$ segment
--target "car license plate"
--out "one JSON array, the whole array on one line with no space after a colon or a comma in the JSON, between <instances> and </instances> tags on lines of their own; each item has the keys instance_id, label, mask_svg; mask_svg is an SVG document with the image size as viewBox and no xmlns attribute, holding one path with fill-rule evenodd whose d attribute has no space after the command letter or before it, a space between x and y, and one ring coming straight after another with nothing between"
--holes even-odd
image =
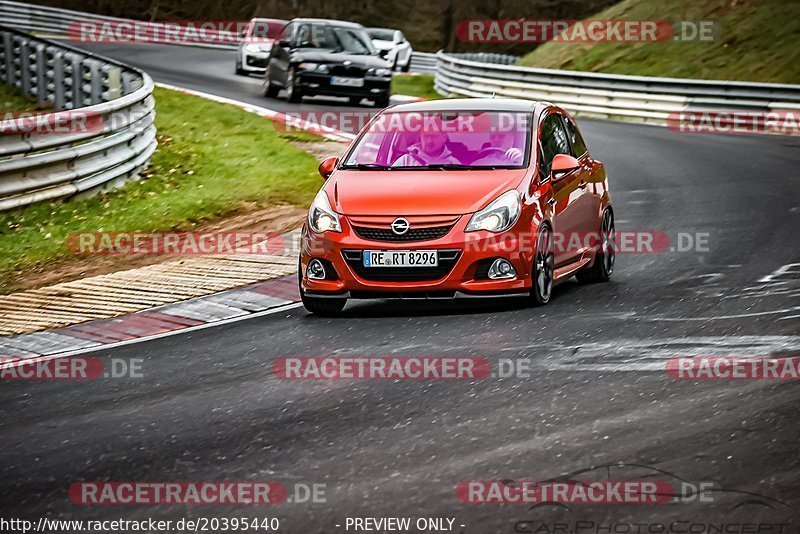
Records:
<instances>
[{"instance_id":1,"label":"car license plate","mask_svg":"<svg viewBox=\"0 0 800 534\"><path fill-rule=\"evenodd\" d=\"M368 250L363 252L363 263L364 267L434 267L438 266L438 255L436 250L416 250L412 251L382 250Z\"/></svg>"},{"instance_id":2,"label":"car license plate","mask_svg":"<svg viewBox=\"0 0 800 534\"><path fill-rule=\"evenodd\" d=\"M353 87L364 87L364 79L360 78L338 77L332 77L331 82L332 85L344 86Z\"/></svg>"}]
</instances>

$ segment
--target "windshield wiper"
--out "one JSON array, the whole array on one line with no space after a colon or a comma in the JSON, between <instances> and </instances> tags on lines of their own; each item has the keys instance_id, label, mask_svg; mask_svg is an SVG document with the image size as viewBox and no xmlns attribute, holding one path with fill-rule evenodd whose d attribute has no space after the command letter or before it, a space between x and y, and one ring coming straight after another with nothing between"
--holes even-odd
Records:
<instances>
[{"instance_id":1,"label":"windshield wiper","mask_svg":"<svg viewBox=\"0 0 800 534\"><path fill-rule=\"evenodd\" d=\"M446 164L430 164L420 168L426 169L439 170L473 170L476 168L471 166L462 164L444 163Z\"/></svg>"},{"instance_id":2,"label":"windshield wiper","mask_svg":"<svg viewBox=\"0 0 800 534\"><path fill-rule=\"evenodd\" d=\"M346 165L342 166L342 169L372 170L392 170L392 167L387 166L373 163L360 163L358 164Z\"/></svg>"}]
</instances>

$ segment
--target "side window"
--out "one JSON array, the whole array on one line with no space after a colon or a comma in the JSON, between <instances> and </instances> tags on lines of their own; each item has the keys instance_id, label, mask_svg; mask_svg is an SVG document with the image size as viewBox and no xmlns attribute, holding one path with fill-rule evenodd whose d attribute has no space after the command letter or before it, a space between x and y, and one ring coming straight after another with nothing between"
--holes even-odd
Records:
<instances>
[{"instance_id":1,"label":"side window","mask_svg":"<svg viewBox=\"0 0 800 534\"><path fill-rule=\"evenodd\" d=\"M567 133L571 142L573 150L573 156L577 158L581 157L587 152L587 148L583 139L575 123L574 123L565 117L564 122L566 126Z\"/></svg>"},{"instance_id":2,"label":"side window","mask_svg":"<svg viewBox=\"0 0 800 534\"><path fill-rule=\"evenodd\" d=\"M294 42L294 33L296 29L296 24L290 23L284 28L281 34L281 39L291 42Z\"/></svg>"},{"instance_id":3,"label":"side window","mask_svg":"<svg viewBox=\"0 0 800 534\"><path fill-rule=\"evenodd\" d=\"M550 173L550 166L554 157L558 154L570 154L570 149L569 142L560 117L558 114L550 114L543 120L540 137L540 153L539 166L540 176L545 177L549 177Z\"/></svg>"},{"instance_id":4,"label":"side window","mask_svg":"<svg viewBox=\"0 0 800 534\"><path fill-rule=\"evenodd\" d=\"M311 28L307 25L298 26L294 39L295 44L300 47L307 45L311 42Z\"/></svg>"}]
</instances>

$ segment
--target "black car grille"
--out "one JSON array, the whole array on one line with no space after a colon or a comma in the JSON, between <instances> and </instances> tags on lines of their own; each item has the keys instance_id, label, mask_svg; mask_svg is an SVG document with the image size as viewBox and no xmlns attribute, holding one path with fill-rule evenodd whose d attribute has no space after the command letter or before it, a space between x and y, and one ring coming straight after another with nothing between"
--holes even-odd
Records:
<instances>
[{"instance_id":1,"label":"black car grille","mask_svg":"<svg viewBox=\"0 0 800 534\"><path fill-rule=\"evenodd\" d=\"M354 66L334 65L330 67L330 74L336 76L351 77L360 78L364 77L365 73L365 69L361 67Z\"/></svg>"},{"instance_id":2,"label":"black car grille","mask_svg":"<svg viewBox=\"0 0 800 534\"><path fill-rule=\"evenodd\" d=\"M362 250L343 250L342 254L349 267L362 279L374 281L429 281L441 279L448 275L456 264L462 253L460 250L440 249L438 253L438 266L434 267L379 267L367 268L363 266Z\"/></svg>"},{"instance_id":3,"label":"black car grille","mask_svg":"<svg viewBox=\"0 0 800 534\"><path fill-rule=\"evenodd\" d=\"M261 68L265 68L268 62L268 58L259 58L248 56L247 59L247 65L256 67Z\"/></svg>"},{"instance_id":4,"label":"black car grille","mask_svg":"<svg viewBox=\"0 0 800 534\"><path fill-rule=\"evenodd\" d=\"M355 233L363 239L376 241L397 242L407 242L433 240L443 237L452 229L453 225L443 226L421 228L414 228L410 229L404 234L400 235L396 234L390 229L375 228L354 226Z\"/></svg>"}]
</instances>

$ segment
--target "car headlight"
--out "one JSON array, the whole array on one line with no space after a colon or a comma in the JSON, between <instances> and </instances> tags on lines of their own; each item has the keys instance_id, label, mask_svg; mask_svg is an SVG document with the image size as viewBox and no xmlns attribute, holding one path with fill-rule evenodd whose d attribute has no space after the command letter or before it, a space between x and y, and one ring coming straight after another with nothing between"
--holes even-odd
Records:
<instances>
[{"instance_id":1,"label":"car headlight","mask_svg":"<svg viewBox=\"0 0 800 534\"><path fill-rule=\"evenodd\" d=\"M521 200L519 192L515 190L511 190L504 193L497 198L484 208L473 215L466 227L465 232L484 230L494 232L502 232L514 225L519 217L521 210Z\"/></svg>"},{"instance_id":2,"label":"car headlight","mask_svg":"<svg viewBox=\"0 0 800 534\"><path fill-rule=\"evenodd\" d=\"M303 62L299 64L299 68L303 70L310 71L315 71L320 66L318 63L308 62Z\"/></svg>"},{"instance_id":3,"label":"car headlight","mask_svg":"<svg viewBox=\"0 0 800 534\"><path fill-rule=\"evenodd\" d=\"M368 69L367 74L378 76L391 76L392 72L391 69L385 68L372 68Z\"/></svg>"},{"instance_id":4,"label":"car headlight","mask_svg":"<svg viewBox=\"0 0 800 534\"><path fill-rule=\"evenodd\" d=\"M341 226L338 215L334 212L330 205L326 192L322 188L315 198L309 210L308 221L312 230L317 233L322 233L327 231L336 232L341 232Z\"/></svg>"},{"instance_id":5,"label":"car headlight","mask_svg":"<svg viewBox=\"0 0 800 534\"><path fill-rule=\"evenodd\" d=\"M244 46L245 50L249 52L256 53L260 51L260 49L259 45L255 44L248 44Z\"/></svg>"}]
</instances>

